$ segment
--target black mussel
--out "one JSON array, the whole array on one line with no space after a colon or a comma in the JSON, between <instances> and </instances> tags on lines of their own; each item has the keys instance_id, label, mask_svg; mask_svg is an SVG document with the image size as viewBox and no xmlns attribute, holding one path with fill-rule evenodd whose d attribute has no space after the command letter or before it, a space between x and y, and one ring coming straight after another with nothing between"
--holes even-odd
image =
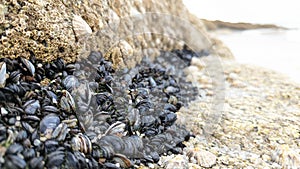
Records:
<instances>
[{"instance_id":1,"label":"black mussel","mask_svg":"<svg viewBox=\"0 0 300 169\"><path fill-rule=\"evenodd\" d=\"M16 154L21 153L24 149L24 148L21 144L17 143L12 143L14 144L11 144L8 148L6 152L6 154Z\"/></svg>"},{"instance_id":2,"label":"black mussel","mask_svg":"<svg viewBox=\"0 0 300 169\"><path fill-rule=\"evenodd\" d=\"M46 116L41 120L40 124L39 129L42 134L49 135L47 136L45 137L51 137L51 135L54 129L58 126L60 122L60 118L55 114L50 114Z\"/></svg>"},{"instance_id":3,"label":"black mussel","mask_svg":"<svg viewBox=\"0 0 300 169\"><path fill-rule=\"evenodd\" d=\"M141 119L141 123L143 127L146 127L155 126L155 125L157 122L156 118L152 115L148 115L146 116L142 116Z\"/></svg>"},{"instance_id":4,"label":"black mussel","mask_svg":"<svg viewBox=\"0 0 300 169\"><path fill-rule=\"evenodd\" d=\"M36 114L37 110L38 112L40 108L40 104L39 100L30 100L26 102L23 106L24 110L26 114L30 114L31 115Z\"/></svg>"},{"instance_id":5,"label":"black mussel","mask_svg":"<svg viewBox=\"0 0 300 169\"><path fill-rule=\"evenodd\" d=\"M178 110L177 107L172 104L165 104L164 109L164 110L173 111L171 112L176 112Z\"/></svg>"},{"instance_id":6,"label":"black mussel","mask_svg":"<svg viewBox=\"0 0 300 169\"><path fill-rule=\"evenodd\" d=\"M48 90L44 90L47 95L53 104L57 104L58 102L58 96L52 91Z\"/></svg>"},{"instance_id":7,"label":"black mussel","mask_svg":"<svg viewBox=\"0 0 300 169\"><path fill-rule=\"evenodd\" d=\"M135 135L128 137L124 137L122 138L124 143L124 150L120 152L119 153L123 154L130 158L134 158L139 159L144 157L143 150L144 148L142 139L138 136L136 135Z\"/></svg>"},{"instance_id":8,"label":"black mussel","mask_svg":"<svg viewBox=\"0 0 300 169\"><path fill-rule=\"evenodd\" d=\"M71 152L67 152L66 155L66 161L65 166L68 166L68 168L76 169L80 169L79 162L75 155Z\"/></svg>"},{"instance_id":9,"label":"black mussel","mask_svg":"<svg viewBox=\"0 0 300 169\"><path fill-rule=\"evenodd\" d=\"M160 156L156 151L152 151L151 153L150 151L150 155L154 162L156 163L160 160Z\"/></svg>"},{"instance_id":10,"label":"black mussel","mask_svg":"<svg viewBox=\"0 0 300 169\"><path fill-rule=\"evenodd\" d=\"M63 70L65 67L65 61L61 58L59 58L55 60L51 65L55 70L59 72Z\"/></svg>"},{"instance_id":11,"label":"black mussel","mask_svg":"<svg viewBox=\"0 0 300 169\"><path fill-rule=\"evenodd\" d=\"M32 132L30 138L31 142L32 142L37 139L39 139L39 137L38 130L34 130L34 132Z\"/></svg>"},{"instance_id":12,"label":"black mussel","mask_svg":"<svg viewBox=\"0 0 300 169\"><path fill-rule=\"evenodd\" d=\"M120 167L113 163L109 162L105 162L103 167L107 169L122 169Z\"/></svg>"},{"instance_id":13,"label":"black mussel","mask_svg":"<svg viewBox=\"0 0 300 169\"><path fill-rule=\"evenodd\" d=\"M48 154L55 151L59 146L59 145L58 141L54 140L50 139L52 140L46 140L44 144L45 148L45 152Z\"/></svg>"},{"instance_id":14,"label":"black mussel","mask_svg":"<svg viewBox=\"0 0 300 169\"><path fill-rule=\"evenodd\" d=\"M93 64L97 64L101 61L102 55L102 53L101 52L91 51L91 52L88 57L88 60L92 62Z\"/></svg>"},{"instance_id":15,"label":"black mussel","mask_svg":"<svg viewBox=\"0 0 300 169\"><path fill-rule=\"evenodd\" d=\"M69 130L67 124L63 123L60 123L55 129L52 133L52 138L56 138L57 141L64 141L66 137L69 132Z\"/></svg>"},{"instance_id":16,"label":"black mussel","mask_svg":"<svg viewBox=\"0 0 300 169\"><path fill-rule=\"evenodd\" d=\"M100 157L103 157L109 160L110 159L112 159L114 157L115 153L114 149L110 146L108 145L104 145L100 147Z\"/></svg>"},{"instance_id":17,"label":"black mussel","mask_svg":"<svg viewBox=\"0 0 300 169\"><path fill-rule=\"evenodd\" d=\"M68 64L67 63L66 68L67 73L72 74L76 69L76 68L75 64Z\"/></svg>"},{"instance_id":18,"label":"black mussel","mask_svg":"<svg viewBox=\"0 0 300 169\"><path fill-rule=\"evenodd\" d=\"M29 100L34 98L38 98L38 93L34 91L30 90L32 91L27 91L24 96L24 100Z\"/></svg>"},{"instance_id":19,"label":"black mussel","mask_svg":"<svg viewBox=\"0 0 300 169\"><path fill-rule=\"evenodd\" d=\"M21 58L21 62L23 63L24 67L23 68L25 72L27 72L32 76L34 76L35 72L35 68L33 64L28 60L24 58Z\"/></svg>"},{"instance_id":20,"label":"black mussel","mask_svg":"<svg viewBox=\"0 0 300 169\"><path fill-rule=\"evenodd\" d=\"M10 125L14 125L16 122L16 118L14 117L12 117L8 119L8 124Z\"/></svg>"},{"instance_id":21,"label":"black mussel","mask_svg":"<svg viewBox=\"0 0 300 169\"><path fill-rule=\"evenodd\" d=\"M23 115L22 118L22 120L30 122L39 122L40 120L40 118L38 116L34 115Z\"/></svg>"},{"instance_id":22,"label":"black mussel","mask_svg":"<svg viewBox=\"0 0 300 169\"><path fill-rule=\"evenodd\" d=\"M0 124L0 144L7 139L7 131L6 133L7 128L1 123Z\"/></svg>"},{"instance_id":23,"label":"black mussel","mask_svg":"<svg viewBox=\"0 0 300 169\"><path fill-rule=\"evenodd\" d=\"M25 130L21 130L18 134L16 138L16 141L19 142L23 141L23 140L27 139L28 135L26 131Z\"/></svg>"},{"instance_id":24,"label":"black mussel","mask_svg":"<svg viewBox=\"0 0 300 169\"><path fill-rule=\"evenodd\" d=\"M159 132L157 130L153 128L148 128L150 129L146 129L145 133L144 131L145 136L149 137L154 136Z\"/></svg>"},{"instance_id":25,"label":"black mussel","mask_svg":"<svg viewBox=\"0 0 300 169\"><path fill-rule=\"evenodd\" d=\"M21 122L21 123L23 127L27 132L32 133L33 133L35 129L28 123L24 121Z\"/></svg>"},{"instance_id":26,"label":"black mussel","mask_svg":"<svg viewBox=\"0 0 300 169\"><path fill-rule=\"evenodd\" d=\"M20 157L17 155L7 155L5 159L5 165L4 163L5 168L14 169L25 169L26 165L26 164L25 160Z\"/></svg>"},{"instance_id":27,"label":"black mussel","mask_svg":"<svg viewBox=\"0 0 300 169\"><path fill-rule=\"evenodd\" d=\"M36 158L32 158L29 162L29 168L39 169L43 169L45 164L43 157L34 157Z\"/></svg>"},{"instance_id":28,"label":"black mussel","mask_svg":"<svg viewBox=\"0 0 300 169\"><path fill-rule=\"evenodd\" d=\"M108 92L104 92L96 94L96 100L98 105L101 105L108 101L111 102L113 101L113 99L112 95Z\"/></svg>"},{"instance_id":29,"label":"black mussel","mask_svg":"<svg viewBox=\"0 0 300 169\"><path fill-rule=\"evenodd\" d=\"M74 152L74 154L78 162L79 166L80 169L83 168L89 168L87 162L88 164L88 160L84 155L84 154L78 151Z\"/></svg>"},{"instance_id":30,"label":"black mussel","mask_svg":"<svg viewBox=\"0 0 300 169\"><path fill-rule=\"evenodd\" d=\"M20 78L22 74L19 70L18 70L11 72L9 76L9 80L14 83L18 83L20 80Z\"/></svg>"},{"instance_id":31,"label":"black mussel","mask_svg":"<svg viewBox=\"0 0 300 169\"><path fill-rule=\"evenodd\" d=\"M109 126L109 127L104 134L105 135L117 135L121 136L124 132L125 128L125 124L119 121L116 122Z\"/></svg>"},{"instance_id":32,"label":"black mussel","mask_svg":"<svg viewBox=\"0 0 300 169\"><path fill-rule=\"evenodd\" d=\"M65 160L65 152L57 149L57 150L52 152L49 154L47 154L46 159L46 167L51 168L52 168L56 167L61 168L62 165Z\"/></svg>"},{"instance_id":33,"label":"black mussel","mask_svg":"<svg viewBox=\"0 0 300 169\"><path fill-rule=\"evenodd\" d=\"M173 124L176 120L177 119L177 115L175 113L171 112L166 112L168 113L165 113L159 116L162 122L165 126L169 126Z\"/></svg>"},{"instance_id":34,"label":"black mussel","mask_svg":"<svg viewBox=\"0 0 300 169\"><path fill-rule=\"evenodd\" d=\"M58 113L59 112L59 108L58 110L55 106L49 106L51 105L47 106L43 106L42 109L42 110L44 114L49 113Z\"/></svg>"},{"instance_id":35,"label":"black mussel","mask_svg":"<svg viewBox=\"0 0 300 169\"><path fill-rule=\"evenodd\" d=\"M92 99L92 92L89 87L88 83L82 83L82 85L81 83L77 89L72 92L72 96L75 98L75 102L82 102L87 104L88 105L89 105Z\"/></svg>"},{"instance_id":36,"label":"black mussel","mask_svg":"<svg viewBox=\"0 0 300 169\"><path fill-rule=\"evenodd\" d=\"M141 119L140 114L138 109L134 108L129 108L127 118L131 131L138 131L140 129L141 125Z\"/></svg>"},{"instance_id":37,"label":"black mussel","mask_svg":"<svg viewBox=\"0 0 300 169\"><path fill-rule=\"evenodd\" d=\"M72 75L69 75L65 77L63 81L63 85L66 89L67 90L71 92L72 91L79 86L79 82L77 78L76 77Z\"/></svg>"},{"instance_id":38,"label":"black mussel","mask_svg":"<svg viewBox=\"0 0 300 169\"><path fill-rule=\"evenodd\" d=\"M71 113L71 112L76 110L76 106L72 96L67 90L64 90L62 91L63 95L61 98L60 103L61 109L69 113Z\"/></svg>"},{"instance_id":39,"label":"black mussel","mask_svg":"<svg viewBox=\"0 0 300 169\"><path fill-rule=\"evenodd\" d=\"M24 151L22 153L24 157L25 160L27 160L31 159L35 157L35 150L32 148L28 148L24 149Z\"/></svg>"},{"instance_id":40,"label":"black mussel","mask_svg":"<svg viewBox=\"0 0 300 169\"><path fill-rule=\"evenodd\" d=\"M25 94L29 89L25 87L20 84L18 84L12 83L14 84L10 84L5 87L5 88L15 94L16 94L20 96L24 96Z\"/></svg>"}]
</instances>

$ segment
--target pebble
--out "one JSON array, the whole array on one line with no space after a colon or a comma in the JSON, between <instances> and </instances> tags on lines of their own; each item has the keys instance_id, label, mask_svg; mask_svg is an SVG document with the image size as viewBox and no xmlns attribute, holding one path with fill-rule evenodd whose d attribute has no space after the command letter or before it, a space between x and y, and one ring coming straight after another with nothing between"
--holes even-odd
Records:
<instances>
[{"instance_id":1,"label":"pebble","mask_svg":"<svg viewBox=\"0 0 300 169\"><path fill-rule=\"evenodd\" d=\"M198 69L202 70L202 69L206 67L205 63L199 58L193 57L191 61L191 65L194 65L198 67Z\"/></svg>"},{"instance_id":2,"label":"pebble","mask_svg":"<svg viewBox=\"0 0 300 169\"><path fill-rule=\"evenodd\" d=\"M39 139L35 139L33 143L35 147L36 145L37 147L41 145L41 141Z\"/></svg>"}]
</instances>

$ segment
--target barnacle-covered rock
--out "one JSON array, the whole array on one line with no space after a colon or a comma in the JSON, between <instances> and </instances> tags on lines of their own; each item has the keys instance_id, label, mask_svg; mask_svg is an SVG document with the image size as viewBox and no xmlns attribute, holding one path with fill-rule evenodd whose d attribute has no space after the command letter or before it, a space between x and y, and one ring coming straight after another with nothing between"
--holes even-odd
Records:
<instances>
[{"instance_id":1,"label":"barnacle-covered rock","mask_svg":"<svg viewBox=\"0 0 300 169\"><path fill-rule=\"evenodd\" d=\"M201 31L200 35L197 39L200 45L200 50L204 49L208 49L212 46L202 24L200 20L190 14L181 1L173 0L170 2L165 2L153 0L149 1L125 1L127 2L109 0L101 1L81 1L83 2L71 1L50 0L42 1L14 1L4 0L0 7L0 45L0 57L7 57L14 58L22 56L28 59L32 56L34 56L45 61L52 61L59 57L63 58L67 62L75 61L79 54L82 56L88 56L91 50L98 50L109 49L121 41L120 47L108 55L107 59L113 59L115 68L123 65L130 66L134 66L136 62L140 62L143 55L149 55L158 56L161 49L166 50L171 50L175 48L182 48L183 44L181 41L190 36L190 31L183 29L171 20L166 19L161 26L154 25L157 23L147 19L142 22L137 24L130 16L137 19L147 12L156 13L163 13L185 19ZM85 36L90 34L94 33L92 38ZM137 26L140 24L146 26L145 28ZM178 40L168 36L175 36Z\"/></svg>"}]
</instances>

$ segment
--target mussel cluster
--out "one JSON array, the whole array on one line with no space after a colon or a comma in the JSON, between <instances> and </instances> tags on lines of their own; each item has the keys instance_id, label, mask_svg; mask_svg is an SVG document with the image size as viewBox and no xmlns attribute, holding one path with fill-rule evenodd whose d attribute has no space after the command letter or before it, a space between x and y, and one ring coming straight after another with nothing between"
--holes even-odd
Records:
<instances>
[{"instance_id":1,"label":"mussel cluster","mask_svg":"<svg viewBox=\"0 0 300 169\"><path fill-rule=\"evenodd\" d=\"M177 118L176 113L187 102L197 97L197 91L191 83L185 81L179 69L189 63L180 59L186 53L170 52L164 53L153 62L146 59L139 65L132 69L114 70L111 63L103 58L101 52L92 51L87 59L68 64L61 58L49 63L45 63L32 57L28 59L20 58L13 60L6 58L0 59L0 168L111 168L130 168L135 164L159 161L160 155L164 153L181 153L183 146L182 142L190 138L190 134L184 127L174 124Z\"/></svg>"}]
</instances>

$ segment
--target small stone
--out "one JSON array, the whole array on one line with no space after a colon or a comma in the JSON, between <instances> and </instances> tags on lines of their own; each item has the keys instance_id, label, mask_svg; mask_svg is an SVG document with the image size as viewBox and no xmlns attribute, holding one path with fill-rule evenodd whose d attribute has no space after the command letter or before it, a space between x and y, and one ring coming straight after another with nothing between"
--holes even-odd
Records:
<instances>
[{"instance_id":1,"label":"small stone","mask_svg":"<svg viewBox=\"0 0 300 169\"><path fill-rule=\"evenodd\" d=\"M191 61L191 65L193 65L197 66L200 70L206 67L205 63L202 61L201 60L201 59L194 57L193 57Z\"/></svg>"},{"instance_id":2,"label":"small stone","mask_svg":"<svg viewBox=\"0 0 300 169\"><path fill-rule=\"evenodd\" d=\"M39 146L41 143L41 141L37 139L35 139L33 143L35 147L36 146Z\"/></svg>"},{"instance_id":3,"label":"small stone","mask_svg":"<svg viewBox=\"0 0 300 169\"><path fill-rule=\"evenodd\" d=\"M153 163L148 163L148 167L153 169L155 167Z\"/></svg>"},{"instance_id":4,"label":"small stone","mask_svg":"<svg viewBox=\"0 0 300 169\"><path fill-rule=\"evenodd\" d=\"M247 87L245 86L247 85L243 82L239 80L236 80L232 82L232 87L241 88Z\"/></svg>"},{"instance_id":5,"label":"small stone","mask_svg":"<svg viewBox=\"0 0 300 169\"><path fill-rule=\"evenodd\" d=\"M182 155L176 155L175 157L167 161L167 163L165 167L165 169L187 169L188 167L188 160L186 156Z\"/></svg>"},{"instance_id":6,"label":"small stone","mask_svg":"<svg viewBox=\"0 0 300 169\"><path fill-rule=\"evenodd\" d=\"M3 107L1 107L1 115L5 116L6 115L8 114L7 110Z\"/></svg>"},{"instance_id":7,"label":"small stone","mask_svg":"<svg viewBox=\"0 0 300 169\"><path fill-rule=\"evenodd\" d=\"M272 158L268 155L264 154L263 153L262 158L264 161L270 161L271 159Z\"/></svg>"},{"instance_id":8,"label":"small stone","mask_svg":"<svg viewBox=\"0 0 300 169\"><path fill-rule=\"evenodd\" d=\"M194 149L190 149L187 153L187 155L190 159L190 160L194 158L196 160L197 164L203 167L210 167L216 164L216 159L217 159L215 155L212 153L208 151L202 150L198 148L192 148Z\"/></svg>"},{"instance_id":9,"label":"small stone","mask_svg":"<svg viewBox=\"0 0 300 169\"><path fill-rule=\"evenodd\" d=\"M237 80L238 79L238 75L235 73L230 73L227 78L228 82L229 81Z\"/></svg>"}]
</instances>

